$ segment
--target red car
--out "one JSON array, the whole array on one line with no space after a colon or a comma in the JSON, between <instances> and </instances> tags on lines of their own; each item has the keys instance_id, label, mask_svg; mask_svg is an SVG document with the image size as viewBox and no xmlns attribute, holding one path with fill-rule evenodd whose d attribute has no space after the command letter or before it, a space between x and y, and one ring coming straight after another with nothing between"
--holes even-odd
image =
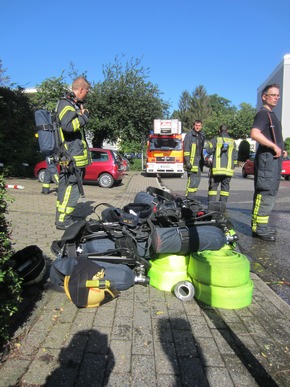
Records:
<instances>
[{"instance_id":1,"label":"red car","mask_svg":"<svg viewBox=\"0 0 290 387\"><path fill-rule=\"evenodd\" d=\"M122 181L126 173L124 161L119 153L113 150L108 149L96 148L91 148L90 150L91 152L92 164L86 167L84 175L84 182L97 182L101 187L106 188L111 188L114 184L119 185ZM36 164L34 170L34 174L37 179L41 182L43 182L45 170L47 165L45 160Z\"/></svg>"},{"instance_id":2,"label":"red car","mask_svg":"<svg viewBox=\"0 0 290 387\"><path fill-rule=\"evenodd\" d=\"M255 154L251 155L249 159L247 160L242 168L242 174L243 178L247 178L248 175L254 175L254 162ZM283 158L282 165L282 170L281 175L286 179L284 180L289 180L290 176L290 157L285 157L287 158Z\"/></svg>"}]
</instances>

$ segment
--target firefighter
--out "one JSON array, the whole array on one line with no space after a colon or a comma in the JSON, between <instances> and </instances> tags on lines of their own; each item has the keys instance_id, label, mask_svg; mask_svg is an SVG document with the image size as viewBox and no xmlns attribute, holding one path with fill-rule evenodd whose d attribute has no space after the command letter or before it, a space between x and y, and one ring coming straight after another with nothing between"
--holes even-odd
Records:
<instances>
[{"instance_id":1,"label":"firefighter","mask_svg":"<svg viewBox=\"0 0 290 387\"><path fill-rule=\"evenodd\" d=\"M55 223L57 229L64 230L74 223L72 219L72 214L79 198L82 193L83 196L82 181L83 169L90 164L90 155L84 132L84 127L88 122L90 114L83 106L84 101L88 93L90 85L84 77L79 77L72 83L72 92L66 94L65 98L60 99L57 108L57 113L60 124L60 135L63 145L63 150L59 161L60 167L59 182L56 209L56 219Z\"/></svg>"},{"instance_id":2,"label":"firefighter","mask_svg":"<svg viewBox=\"0 0 290 387\"><path fill-rule=\"evenodd\" d=\"M201 178L201 173L203 169L204 163L203 150L205 138L203 133L201 132L202 128L202 122L199 120L195 120L192 131L185 135L183 148L184 152L184 162L188 177L186 189L186 197L190 200L194 200Z\"/></svg>"},{"instance_id":3,"label":"firefighter","mask_svg":"<svg viewBox=\"0 0 290 387\"><path fill-rule=\"evenodd\" d=\"M233 176L235 167L237 163L237 149L234 141L228 134L228 127L224 124L219 127L219 134L208 142L207 152L213 156L212 162L209 173L208 202L217 201L218 191L219 184L220 188L219 201L226 203L229 197L230 183L232 176Z\"/></svg>"},{"instance_id":4,"label":"firefighter","mask_svg":"<svg viewBox=\"0 0 290 387\"><path fill-rule=\"evenodd\" d=\"M280 87L276 84L269 84L263 90L261 95L263 106L255 116L253 126L251 130L251 138L259 143L255 156L254 169L254 192L252 214L252 236L267 241L275 242L275 238L276 230L268 225L270 215L275 203L275 199L279 189L281 174L282 156L286 157L287 153L284 149L284 145L282 133L282 127L280 122L273 111L279 101L280 95Z\"/></svg>"},{"instance_id":5,"label":"firefighter","mask_svg":"<svg viewBox=\"0 0 290 387\"><path fill-rule=\"evenodd\" d=\"M51 157L47 157L46 159L47 167L45 171L44 178L42 186L42 190L41 193L44 194L49 194L50 190L50 184L52 180L58 187L59 177L59 176L55 160L54 160L53 156Z\"/></svg>"}]
</instances>

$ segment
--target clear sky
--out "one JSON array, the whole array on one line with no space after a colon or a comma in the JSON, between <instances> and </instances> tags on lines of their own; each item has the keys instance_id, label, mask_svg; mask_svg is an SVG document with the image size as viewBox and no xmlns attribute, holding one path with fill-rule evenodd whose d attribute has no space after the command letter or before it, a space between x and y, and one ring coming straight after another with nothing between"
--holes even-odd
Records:
<instances>
[{"instance_id":1,"label":"clear sky","mask_svg":"<svg viewBox=\"0 0 290 387\"><path fill-rule=\"evenodd\" d=\"M87 71L89 81L98 82L103 80L102 66L114 62L116 55L121 56L125 54L125 60L142 58L141 65L149 70L149 81L158 85L164 99L172 104L171 110L178 109L178 101L184 89L192 92L198 85L203 85L209 94L217 94L228 99L238 107L243 101L256 106L256 90L282 61L285 54L290 53L290 0L186 0L81 0L0 0L1 33L0 56L3 66L13 82L24 87L35 87L47 78L60 76L63 69L68 71L70 62L74 63L76 69L81 72Z\"/></svg>"}]
</instances>

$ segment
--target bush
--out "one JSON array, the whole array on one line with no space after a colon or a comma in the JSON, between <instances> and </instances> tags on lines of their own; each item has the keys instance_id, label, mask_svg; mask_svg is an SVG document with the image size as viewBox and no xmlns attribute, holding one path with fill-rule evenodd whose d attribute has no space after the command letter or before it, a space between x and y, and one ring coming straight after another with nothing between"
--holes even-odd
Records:
<instances>
[{"instance_id":1,"label":"bush","mask_svg":"<svg viewBox=\"0 0 290 387\"><path fill-rule=\"evenodd\" d=\"M130 160L130 170L133 171L141 171L142 169L142 160L137 158L133 158L135 159Z\"/></svg>"},{"instance_id":2,"label":"bush","mask_svg":"<svg viewBox=\"0 0 290 387\"><path fill-rule=\"evenodd\" d=\"M21 301L21 281L17 274L13 269L13 263L11 259L13 252L10 239L9 238L9 225L5 218L5 213L7 213L7 203L8 197L6 193L5 182L2 175L0 177L0 345L3 345L9 337L9 320L12 315L17 312L19 304Z\"/></svg>"}]
</instances>

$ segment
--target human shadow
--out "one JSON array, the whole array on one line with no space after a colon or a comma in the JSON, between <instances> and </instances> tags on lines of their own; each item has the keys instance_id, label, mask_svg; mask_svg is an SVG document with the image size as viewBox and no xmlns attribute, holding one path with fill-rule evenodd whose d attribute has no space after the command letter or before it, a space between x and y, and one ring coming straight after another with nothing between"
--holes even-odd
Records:
<instances>
[{"instance_id":1,"label":"human shadow","mask_svg":"<svg viewBox=\"0 0 290 387\"><path fill-rule=\"evenodd\" d=\"M45 385L53 387L58 386L85 386L100 387L108 385L109 376L113 369L115 364L114 356L108 344L108 336L94 329L79 331L72 338L69 344L62 349L59 355L59 367L56 369L47 377Z\"/></svg>"},{"instance_id":2,"label":"human shadow","mask_svg":"<svg viewBox=\"0 0 290 387\"><path fill-rule=\"evenodd\" d=\"M255 356L245 345L242 341L225 321L222 317L218 315L217 311L208 308L204 308L203 311L207 316L211 322L215 327L233 352L241 362L248 372L259 386L276 387L278 386L271 376Z\"/></svg>"},{"instance_id":3,"label":"human shadow","mask_svg":"<svg viewBox=\"0 0 290 387\"><path fill-rule=\"evenodd\" d=\"M163 369L159 372L168 378L164 380L164 384L176 387L183 386L199 386L197 387L209 386L203 367L204 360L202 350L198 345L192 331L192 329L188 321L183 318L166 318L158 320L158 332L159 338L163 352L159 359L160 365ZM166 365L167 362L161 360L165 355L168 360L170 365Z\"/></svg>"}]
</instances>

